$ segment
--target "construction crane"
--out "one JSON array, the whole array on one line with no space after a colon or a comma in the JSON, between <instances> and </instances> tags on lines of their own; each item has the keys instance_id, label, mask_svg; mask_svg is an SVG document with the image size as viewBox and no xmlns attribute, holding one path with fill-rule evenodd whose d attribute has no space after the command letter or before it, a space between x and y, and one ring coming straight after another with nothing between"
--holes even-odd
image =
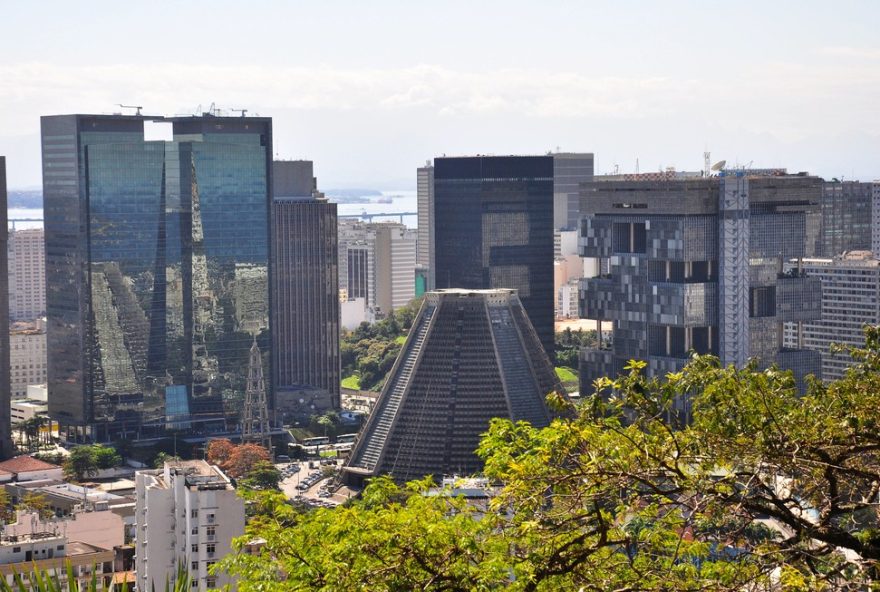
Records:
<instances>
[{"instance_id":1,"label":"construction crane","mask_svg":"<svg viewBox=\"0 0 880 592\"><path fill-rule=\"evenodd\" d=\"M248 112L248 109L229 109L230 112L239 112L241 117L243 118L245 117L247 112Z\"/></svg>"},{"instance_id":2,"label":"construction crane","mask_svg":"<svg viewBox=\"0 0 880 592\"><path fill-rule=\"evenodd\" d=\"M136 109L136 116L141 116L141 112L143 108L142 106L134 106L121 104L117 104L119 107L127 109Z\"/></svg>"}]
</instances>

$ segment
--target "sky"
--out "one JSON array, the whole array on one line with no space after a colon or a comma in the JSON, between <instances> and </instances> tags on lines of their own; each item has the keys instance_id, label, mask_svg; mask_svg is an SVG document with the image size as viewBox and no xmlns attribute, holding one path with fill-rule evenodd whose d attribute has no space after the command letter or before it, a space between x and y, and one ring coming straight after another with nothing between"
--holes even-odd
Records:
<instances>
[{"instance_id":1,"label":"sky","mask_svg":"<svg viewBox=\"0 0 880 592\"><path fill-rule=\"evenodd\" d=\"M667 168L702 169L704 150L729 163L807 171L823 176L867 181L880 178L880 1L859 1L606 1L333 1L291 2L237 1L65 2L3 2L0 32L0 155L6 154L10 189L40 187L39 117L46 114L119 112L118 103L144 106L145 114L195 114L211 106L273 117L275 153L280 157L312 159L321 188L415 189L416 168L435 156L473 154L541 154L554 150L595 152L597 173Z\"/></svg>"}]
</instances>

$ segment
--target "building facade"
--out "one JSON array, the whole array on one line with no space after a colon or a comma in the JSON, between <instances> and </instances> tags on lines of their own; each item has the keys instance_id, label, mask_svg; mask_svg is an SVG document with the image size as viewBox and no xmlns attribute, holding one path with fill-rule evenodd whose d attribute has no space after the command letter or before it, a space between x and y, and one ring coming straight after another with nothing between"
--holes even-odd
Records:
<instances>
[{"instance_id":1,"label":"building facade","mask_svg":"<svg viewBox=\"0 0 880 592\"><path fill-rule=\"evenodd\" d=\"M554 161L553 156L478 157L435 158L434 185L435 213L434 221L435 279L437 289L452 288L477 289L504 288L515 289L548 355L553 356L554 332L554 310L553 269L554 247L553 227Z\"/></svg>"},{"instance_id":2,"label":"building facade","mask_svg":"<svg viewBox=\"0 0 880 592\"><path fill-rule=\"evenodd\" d=\"M609 272L581 282L581 317L595 319L602 346L581 352L581 391L587 394L595 377L617 375L629 359L647 360L649 374L660 376L681 369L692 351L717 355L724 364L744 365L749 358L795 370L796 377L819 373L819 361L814 352L783 347L783 323L812 321L820 317L821 289L818 280L784 272L783 261L813 255L820 229L821 180L816 177L788 175L776 170L763 172L734 171L710 178L658 180L606 180L585 184L582 199L581 251L584 256L601 258L600 268ZM613 321L611 346L602 339L601 321Z\"/></svg>"},{"instance_id":3,"label":"building facade","mask_svg":"<svg viewBox=\"0 0 880 592\"><path fill-rule=\"evenodd\" d=\"M822 189L821 206L822 220L820 242L816 252L817 257L829 258L836 257L848 251L866 251L872 249L872 211L873 187L872 183L830 181L823 183Z\"/></svg>"},{"instance_id":4,"label":"building facade","mask_svg":"<svg viewBox=\"0 0 880 592\"><path fill-rule=\"evenodd\" d=\"M339 337L340 309L337 236L337 205L329 202L312 186L304 196L307 186L300 184L284 184L284 179L312 178L310 161L279 162L275 161L275 188L272 209L272 234L273 248L272 297L274 312L272 327L276 394L297 401L303 398L304 413L340 408L340 378ZM289 401L277 405L286 409L292 408ZM297 175L286 169L305 169ZM316 398L312 394L316 389L324 395ZM302 391L310 393L308 397L302 397Z\"/></svg>"},{"instance_id":5,"label":"building facade","mask_svg":"<svg viewBox=\"0 0 880 592\"><path fill-rule=\"evenodd\" d=\"M177 418L187 416L193 429L206 434L236 425L245 387L248 353L255 336L269 364L269 213L271 190L272 127L270 118L226 118L207 115L199 117L174 117L66 115L41 118L46 242L49 411L69 440L103 440L126 435L160 435L166 428L166 406Z\"/></svg>"},{"instance_id":6,"label":"building facade","mask_svg":"<svg viewBox=\"0 0 880 592\"><path fill-rule=\"evenodd\" d=\"M44 232L42 228L14 230L9 233L8 251L9 279L9 293L10 321L35 320L45 315L45 261Z\"/></svg>"},{"instance_id":7,"label":"building facade","mask_svg":"<svg viewBox=\"0 0 880 592\"><path fill-rule=\"evenodd\" d=\"M594 155L590 153L564 153L558 152L552 154L553 160L554 228L560 230L576 230L580 222L580 183L591 181L594 174Z\"/></svg>"},{"instance_id":8,"label":"building facade","mask_svg":"<svg viewBox=\"0 0 880 592\"><path fill-rule=\"evenodd\" d=\"M429 160L424 167L417 168L417 228L418 232L416 265L423 270L426 275L426 290L433 290L432 256L434 249L434 240L432 220L434 213L434 168Z\"/></svg>"},{"instance_id":9,"label":"building facade","mask_svg":"<svg viewBox=\"0 0 880 592\"><path fill-rule=\"evenodd\" d=\"M820 280L822 288L822 312L821 319L786 326L785 345L790 348L803 348L820 352L822 361L822 378L826 380L839 379L854 362L846 351L832 352L832 344L848 347L865 347L864 329L866 325L880 325L880 262L868 251L852 251L833 258L804 258L800 263L796 260L787 263L787 268Z\"/></svg>"},{"instance_id":10,"label":"building facade","mask_svg":"<svg viewBox=\"0 0 880 592\"><path fill-rule=\"evenodd\" d=\"M483 465L474 452L491 419L497 417L528 421L537 428L548 425L552 417L544 398L551 392L564 393L551 363L514 290L475 290L452 289L428 292L379 398L353 449L345 470L348 481L357 485L373 475L390 474L400 482L432 475L438 480L444 475L468 475L480 470Z\"/></svg>"},{"instance_id":11,"label":"building facade","mask_svg":"<svg viewBox=\"0 0 880 592\"><path fill-rule=\"evenodd\" d=\"M0 262L0 281L8 281L8 227L6 175L5 156L0 156L0 214ZM13 445L11 437L10 414L10 395L9 388L0 388L0 458L8 458L13 452ZM0 385L10 385L10 344L8 331L2 331L0 335ZM9 327L9 287L7 282L7 286L0 286L0 326Z\"/></svg>"},{"instance_id":12,"label":"building facade","mask_svg":"<svg viewBox=\"0 0 880 592\"><path fill-rule=\"evenodd\" d=\"M193 589L202 592L234 583L227 576L210 574L209 570L219 560L232 552L232 539L244 533L245 518L244 501L237 494L228 477L218 468L202 460L167 462L162 470L136 472L136 508L135 569L138 590L164 589L167 580L172 586L180 571L187 572Z\"/></svg>"},{"instance_id":13,"label":"building facade","mask_svg":"<svg viewBox=\"0 0 880 592\"><path fill-rule=\"evenodd\" d=\"M875 180L872 185L871 227L872 225L871 238L871 249L875 257L880 257L880 180Z\"/></svg>"},{"instance_id":14,"label":"building facade","mask_svg":"<svg viewBox=\"0 0 880 592\"><path fill-rule=\"evenodd\" d=\"M10 329L9 335L10 345L10 392L12 399L26 398L28 385L45 384L47 375L47 359L45 321L38 320L32 323L28 322L14 323Z\"/></svg>"}]
</instances>

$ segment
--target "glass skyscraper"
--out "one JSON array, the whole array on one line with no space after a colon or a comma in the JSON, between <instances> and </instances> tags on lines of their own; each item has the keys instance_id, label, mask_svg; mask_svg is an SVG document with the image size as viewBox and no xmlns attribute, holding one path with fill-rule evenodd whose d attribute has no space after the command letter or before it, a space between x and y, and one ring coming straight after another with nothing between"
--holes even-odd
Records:
<instances>
[{"instance_id":1,"label":"glass skyscraper","mask_svg":"<svg viewBox=\"0 0 880 592\"><path fill-rule=\"evenodd\" d=\"M553 228L554 156L517 156L487 157L466 157L436 158L434 162L434 274L436 288L495 289L506 288L515 289L547 353L552 359L554 339L554 300L553 277L554 243Z\"/></svg>"},{"instance_id":2,"label":"glass skyscraper","mask_svg":"<svg viewBox=\"0 0 880 592\"><path fill-rule=\"evenodd\" d=\"M47 286L49 411L73 440L159 435L170 429L210 433L235 428L245 388L249 350L256 336L269 368L269 210L271 191L271 118L98 116L65 115L42 117L42 134ZM148 136L157 132L166 134L155 141Z\"/></svg>"}]
</instances>

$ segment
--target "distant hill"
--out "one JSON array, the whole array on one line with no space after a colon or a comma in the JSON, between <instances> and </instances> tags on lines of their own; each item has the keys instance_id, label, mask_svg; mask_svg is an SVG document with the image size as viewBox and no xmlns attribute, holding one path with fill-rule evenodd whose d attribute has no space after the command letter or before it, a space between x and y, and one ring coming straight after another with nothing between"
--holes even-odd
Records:
<instances>
[{"instance_id":1,"label":"distant hill","mask_svg":"<svg viewBox=\"0 0 880 592\"><path fill-rule=\"evenodd\" d=\"M43 204L42 193L40 190L8 190L7 208L26 208L30 209L37 208L42 208Z\"/></svg>"}]
</instances>

